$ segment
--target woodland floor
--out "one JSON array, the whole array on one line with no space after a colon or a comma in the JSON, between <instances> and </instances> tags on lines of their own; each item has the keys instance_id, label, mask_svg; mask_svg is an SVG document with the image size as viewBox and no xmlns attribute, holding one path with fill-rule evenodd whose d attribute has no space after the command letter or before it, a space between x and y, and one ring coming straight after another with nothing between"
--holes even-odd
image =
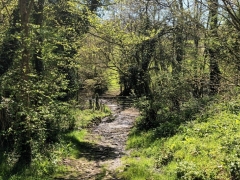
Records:
<instances>
[{"instance_id":1,"label":"woodland floor","mask_svg":"<svg viewBox=\"0 0 240 180\"><path fill-rule=\"evenodd\" d=\"M125 149L128 134L133 126L135 120L139 113L135 108L123 108L115 102L109 100L104 103L111 108L112 116L102 119L101 123L87 130L90 131L89 132L84 142L78 142L81 143L77 146L81 148L79 156L77 159L65 158L62 163L69 169L65 176L57 179L68 180L82 179L87 180L117 180L116 173L118 169L122 164L121 157L128 154L128 153Z\"/></svg>"}]
</instances>

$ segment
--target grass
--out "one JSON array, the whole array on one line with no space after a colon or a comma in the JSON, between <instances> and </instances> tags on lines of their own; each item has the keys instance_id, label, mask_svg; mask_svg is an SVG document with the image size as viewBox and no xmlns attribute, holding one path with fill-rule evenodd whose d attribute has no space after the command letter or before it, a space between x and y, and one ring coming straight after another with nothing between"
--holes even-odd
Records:
<instances>
[{"instance_id":1,"label":"grass","mask_svg":"<svg viewBox=\"0 0 240 180\"><path fill-rule=\"evenodd\" d=\"M105 112L98 111L73 109L72 112L76 120L76 125L77 129L62 135L60 141L50 146L46 146L45 149L48 152L47 155L36 154L31 165L27 167L23 165L19 164L18 165L17 169L13 170L14 164L16 157L14 154L6 155L4 152L0 151L0 180L7 180L5 179L12 180L48 180L52 179L61 175L68 171L65 166L61 165L62 158L77 158L81 152L79 151L86 151L85 147L87 147L84 139L87 134L86 128L90 124L97 119L100 119L110 114L110 110L106 108Z\"/></svg>"},{"instance_id":2,"label":"grass","mask_svg":"<svg viewBox=\"0 0 240 180\"><path fill-rule=\"evenodd\" d=\"M219 101L215 103L210 103L204 110L189 121L186 121L178 126L176 132L171 136L166 137L161 133L159 133L158 128L143 132L138 131L135 127L132 132L128 140L127 145L128 149L131 149L131 155L124 158L125 169L119 176L125 179L140 179L175 180L179 179L188 180L223 180L240 179L240 107L240 98L238 97L229 101Z\"/></svg>"},{"instance_id":3,"label":"grass","mask_svg":"<svg viewBox=\"0 0 240 180\"><path fill-rule=\"evenodd\" d=\"M92 123L95 121L93 120L100 120L105 117L111 114L111 113L109 109L109 108L105 107L105 111L101 111L95 110L95 111L91 109L81 110L74 110L74 112L73 113L76 120L76 127L86 128L88 126Z\"/></svg>"},{"instance_id":4,"label":"grass","mask_svg":"<svg viewBox=\"0 0 240 180\"><path fill-rule=\"evenodd\" d=\"M4 162L0 164L0 180L39 180L43 179L44 180L48 180L52 179L52 175L59 172L59 171L63 171L63 167L58 165L57 162L59 161L59 157L56 157L53 152L52 155L47 157L44 157L40 155L37 156L39 157L35 157L31 165L32 166L26 166L23 164L18 164L18 165L17 169L13 170L13 166L15 165L10 162L10 157L5 156Z\"/></svg>"}]
</instances>

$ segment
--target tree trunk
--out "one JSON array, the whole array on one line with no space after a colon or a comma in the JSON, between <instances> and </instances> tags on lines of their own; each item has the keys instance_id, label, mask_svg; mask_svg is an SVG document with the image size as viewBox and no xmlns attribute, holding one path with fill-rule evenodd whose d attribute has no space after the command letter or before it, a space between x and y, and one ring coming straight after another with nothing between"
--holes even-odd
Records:
<instances>
[{"instance_id":1,"label":"tree trunk","mask_svg":"<svg viewBox=\"0 0 240 180\"><path fill-rule=\"evenodd\" d=\"M217 26L218 20L217 18L218 14L218 0L209 0L209 7L210 29L210 35L212 39L210 39L212 42L208 49L209 56L210 60L210 94L213 95L217 94L219 91L221 77L220 75L221 73L219 68L217 56L218 52L218 48L216 43L213 42L218 40L218 31L217 33L218 28L218 24Z\"/></svg>"},{"instance_id":2,"label":"tree trunk","mask_svg":"<svg viewBox=\"0 0 240 180\"><path fill-rule=\"evenodd\" d=\"M45 0L39 0L37 1L39 2L35 3L34 8L35 11L33 15L34 23L42 28L43 18L43 12ZM35 51L33 57L33 64L35 69L39 76L43 71L44 67L43 62L41 59L42 55L41 47L36 47L35 46ZM41 45L43 41L42 35L40 33L36 32L37 36L38 43Z\"/></svg>"},{"instance_id":3,"label":"tree trunk","mask_svg":"<svg viewBox=\"0 0 240 180\"><path fill-rule=\"evenodd\" d=\"M181 66L183 58L183 52L184 54L183 47L184 49L183 44L183 1L181 0L179 0L179 3L180 9L178 9L180 12L180 14L178 18L177 19L176 37L176 43L175 47L176 55L176 64L175 62L173 69L174 67L174 71L173 73L178 75L178 74L181 70Z\"/></svg>"},{"instance_id":4,"label":"tree trunk","mask_svg":"<svg viewBox=\"0 0 240 180\"><path fill-rule=\"evenodd\" d=\"M22 108L26 111L29 109L30 105L30 99L28 91L27 93L27 88L29 81L28 74L29 76L30 70L30 55L29 46L30 48L29 41L29 20L30 12L33 6L34 0L19 0L20 18L21 22L22 40L22 44L21 65L21 82L22 80L21 89L21 96L19 100L23 103ZM27 165L31 163L32 157L31 137L30 132L29 121L27 112L24 112L25 114L21 115L20 122L21 120L20 124L22 124L21 135L21 139L20 156L19 161L22 162Z\"/></svg>"},{"instance_id":5,"label":"tree trunk","mask_svg":"<svg viewBox=\"0 0 240 180\"><path fill-rule=\"evenodd\" d=\"M183 56L184 54L183 45L184 41L183 36L183 1L181 0L179 0L178 5L176 9L178 11L180 11L179 15L176 19L176 23L177 23L176 27L175 42L174 46L176 55L174 56L176 57L173 63L173 72L172 70L173 77L177 83L180 80L181 76ZM175 90L175 91L171 98L172 99L172 103L173 105L172 110L176 110L179 111L180 109L180 100L178 97L178 90Z\"/></svg>"},{"instance_id":6,"label":"tree trunk","mask_svg":"<svg viewBox=\"0 0 240 180\"><path fill-rule=\"evenodd\" d=\"M193 96L194 98L198 98L202 97L203 93L203 86L202 77L199 76L198 69L199 68L198 65L199 65L198 61L199 51L198 52L199 45L200 35L199 37L200 31L199 27L200 17L200 10L198 6L199 4L197 0L195 0L194 3L194 19L196 19L196 22L194 26L193 38L194 38L194 73L193 90Z\"/></svg>"}]
</instances>

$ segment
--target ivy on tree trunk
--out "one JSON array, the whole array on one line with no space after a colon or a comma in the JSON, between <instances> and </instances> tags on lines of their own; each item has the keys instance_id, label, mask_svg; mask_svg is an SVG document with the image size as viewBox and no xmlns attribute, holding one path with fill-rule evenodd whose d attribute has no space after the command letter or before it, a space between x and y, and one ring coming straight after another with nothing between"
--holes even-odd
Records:
<instances>
[{"instance_id":1,"label":"ivy on tree trunk","mask_svg":"<svg viewBox=\"0 0 240 180\"><path fill-rule=\"evenodd\" d=\"M213 95L217 94L219 90L221 77L221 73L219 68L218 59L218 51L219 51L217 43L215 43L218 39L218 16L218 0L209 0L209 6L210 28L210 36L211 36L210 40L211 45L210 45L208 50L210 61L210 93Z\"/></svg>"},{"instance_id":2,"label":"ivy on tree trunk","mask_svg":"<svg viewBox=\"0 0 240 180\"><path fill-rule=\"evenodd\" d=\"M19 4L21 25L22 37L21 36L22 44L22 49L20 62L21 66L21 87L20 92L21 90L21 95L19 101L21 101L23 106L22 109L27 110L30 108L30 99L29 94L27 90L28 88L30 68L30 52L29 47L30 49L29 38L29 19L32 7L33 7L34 0L19 0ZM22 132L21 137L22 141L20 145L20 156L19 160L20 162L24 162L26 164L30 164L32 159L31 134L30 136L30 133L29 120L27 112L23 112L20 118L20 124L22 124L21 128L23 128L21 132Z\"/></svg>"}]
</instances>

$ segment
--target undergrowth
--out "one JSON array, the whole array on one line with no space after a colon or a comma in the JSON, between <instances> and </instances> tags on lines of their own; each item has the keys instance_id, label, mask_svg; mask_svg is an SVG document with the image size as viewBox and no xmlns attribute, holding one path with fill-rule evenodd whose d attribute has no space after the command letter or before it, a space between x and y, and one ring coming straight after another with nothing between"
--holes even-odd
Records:
<instances>
[{"instance_id":1,"label":"undergrowth","mask_svg":"<svg viewBox=\"0 0 240 180\"><path fill-rule=\"evenodd\" d=\"M131 155L124 158L125 167L123 171L119 176L125 179L134 179L181 180L235 180L240 179L240 96L230 100L220 97L213 99L204 106L199 106L199 110L192 113L192 118L190 110L187 118L180 113L171 117L171 121L163 121L156 128L146 131L141 131L137 128L133 128L127 143L127 148L131 150ZM186 113L187 107L185 104L184 110ZM140 116L138 121L142 121ZM188 107L191 109L192 105Z\"/></svg>"},{"instance_id":2,"label":"undergrowth","mask_svg":"<svg viewBox=\"0 0 240 180\"><path fill-rule=\"evenodd\" d=\"M76 125L74 125L78 128L85 128L89 126L94 123L97 123L97 121L101 121L102 118L111 114L109 108L105 107L105 111L94 111L90 109L87 109L83 111L81 110L75 110L74 115L75 113Z\"/></svg>"},{"instance_id":3,"label":"undergrowth","mask_svg":"<svg viewBox=\"0 0 240 180\"><path fill-rule=\"evenodd\" d=\"M72 158L76 158L80 154L82 149L79 148L76 143L84 142L84 138L87 133L86 127L90 124L97 119L100 119L110 114L110 110L106 108L104 112L99 111L87 110L81 110L75 109L71 111L76 120L75 123L75 128L71 131L61 135L60 140L56 143L45 147L44 151L48 152L43 154L36 154L30 166L26 166L23 164L16 164L18 156L14 153L10 154L6 154L4 150L0 150L0 180L7 180L5 179L12 180L48 180L53 179L64 173L68 171L65 166L61 163L62 159L67 157Z\"/></svg>"}]
</instances>

